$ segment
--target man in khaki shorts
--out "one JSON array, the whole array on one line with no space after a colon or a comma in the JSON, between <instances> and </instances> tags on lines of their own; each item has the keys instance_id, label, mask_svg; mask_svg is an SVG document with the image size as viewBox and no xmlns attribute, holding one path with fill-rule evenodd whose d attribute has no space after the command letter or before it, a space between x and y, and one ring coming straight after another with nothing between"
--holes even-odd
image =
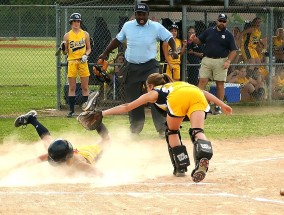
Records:
<instances>
[{"instance_id":1,"label":"man in khaki shorts","mask_svg":"<svg viewBox=\"0 0 284 215\"><path fill-rule=\"evenodd\" d=\"M204 90L209 80L214 80L216 83L216 88L217 92L216 96L223 101L225 92L224 88L224 84L226 80L227 74L228 69L232 60L235 58L237 49L234 38L231 32L226 28L227 24L227 15L221 13L217 19L216 26L206 29L200 36L196 37L196 35L191 35L190 39L195 43L200 44L205 44L204 51L204 57L201 62L201 67L199 73L199 82L198 87L203 90ZM214 114L221 114L221 108L216 105Z\"/></svg>"}]
</instances>

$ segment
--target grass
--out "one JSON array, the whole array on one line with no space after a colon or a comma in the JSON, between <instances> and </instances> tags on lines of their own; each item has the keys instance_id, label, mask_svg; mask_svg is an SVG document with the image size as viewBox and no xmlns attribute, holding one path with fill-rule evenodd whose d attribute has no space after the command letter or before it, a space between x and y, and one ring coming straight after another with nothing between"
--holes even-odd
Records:
<instances>
[{"instance_id":1,"label":"grass","mask_svg":"<svg viewBox=\"0 0 284 215\"><path fill-rule=\"evenodd\" d=\"M270 135L283 135L284 125L284 113L283 110L275 113L255 114L251 114L247 112L244 113L240 113L230 116L221 115L217 116L209 115L205 122L205 133L209 139L245 139L249 137L266 137ZM65 117L46 117L38 116L39 120L46 126L55 137L60 137L61 134L67 132L77 132L86 135L93 135L97 136L97 132L91 132L87 131L77 122L75 118L69 119ZM32 126L30 125L24 130L20 128L14 128L14 119L10 118L1 119L0 128L0 143L12 137L25 142L38 140L38 137ZM111 132L116 133L122 130L128 130L129 125L128 116L126 115L119 115L115 116L104 117L104 122ZM146 123L142 132L139 138L142 139L152 139L154 142L158 137L153 124L152 119L148 116L146 119ZM184 122L181 131L182 138L189 138L188 132L189 126L189 122ZM240 112L245 108L239 108Z\"/></svg>"}]
</instances>

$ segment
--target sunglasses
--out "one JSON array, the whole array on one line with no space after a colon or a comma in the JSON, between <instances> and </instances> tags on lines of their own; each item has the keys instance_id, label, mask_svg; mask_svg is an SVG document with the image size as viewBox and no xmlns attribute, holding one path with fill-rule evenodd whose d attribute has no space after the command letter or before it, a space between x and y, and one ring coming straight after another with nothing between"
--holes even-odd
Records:
<instances>
[{"instance_id":1,"label":"sunglasses","mask_svg":"<svg viewBox=\"0 0 284 215\"><path fill-rule=\"evenodd\" d=\"M218 22L224 23L228 23L227 22L226 20L218 20Z\"/></svg>"}]
</instances>

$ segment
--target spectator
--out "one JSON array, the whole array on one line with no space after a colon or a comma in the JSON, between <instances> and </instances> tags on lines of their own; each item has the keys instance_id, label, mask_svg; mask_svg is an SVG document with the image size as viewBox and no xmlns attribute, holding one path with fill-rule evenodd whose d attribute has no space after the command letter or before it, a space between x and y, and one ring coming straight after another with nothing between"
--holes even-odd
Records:
<instances>
[{"instance_id":1,"label":"spectator","mask_svg":"<svg viewBox=\"0 0 284 215\"><path fill-rule=\"evenodd\" d=\"M160 23L152 21L148 19L149 13L149 8L147 4L142 3L135 6L135 19L124 24L121 30L117 35L115 39L113 39L103 53L98 58L105 59L109 53L120 45L123 41L127 40L127 47L125 53L125 64L122 69L124 74L125 86L126 102L130 102L138 98L143 92L143 87L148 76L148 75L159 71L159 65L155 58L157 54L157 40L160 40L168 42L172 49L172 55L174 59L178 58L176 50L175 42L171 33L163 26ZM134 134L138 134L143 130L145 119L145 110L144 106L140 106L130 112L129 111L130 131ZM153 105L151 105L151 112L155 127L160 136L164 136L165 126L165 118L157 111Z\"/></svg>"},{"instance_id":2,"label":"spectator","mask_svg":"<svg viewBox=\"0 0 284 215\"><path fill-rule=\"evenodd\" d=\"M255 100L253 99L259 100L263 99L265 90L264 89L263 84L259 84L255 79L251 78L247 78L246 66L242 66L239 70L236 70L228 75L227 80L227 82L232 83L236 83L241 85L241 101L250 101Z\"/></svg>"},{"instance_id":3,"label":"spectator","mask_svg":"<svg viewBox=\"0 0 284 215\"><path fill-rule=\"evenodd\" d=\"M237 48L237 52L236 56L232 62L232 64L236 64L240 63L240 62L242 59L241 51L240 46L241 48L241 42L242 40L240 31L239 27L235 27L232 29L232 33L234 37ZM230 71L234 71L235 70L235 66L231 66L230 69Z\"/></svg>"},{"instance_id":4,"label":"spectator","mask_svg":"<svg viewBox=\"0 0 284 215\"><path fill-rule=\"evenodd\" d=\"M204 57L201 62L200 75L198 87L203 90L204 90L209 80L213 80L216 82L217 98L223 101L225 92L224 88L224 84L226 80L227 76L227 72L231 62L235 58L237 49L234 38L231 32L227 30L227 15L221 13L218 17L216 26L206 29L201 35L197 37L193 34L190 38L193 42L198 44L205 43L204 52ZM215 106L214 114L222 114L221 109L219 106Z\"/></svg>"},{"instance_id":5,"label":"spectator","mask_svg":"<svg viewBox=\"0 0 284 215\"><path fill-rule=\"evenodd\" d=\"M176 24L172 24L169 28L169 30L172 34L175 41L177 53L179 54L179 56L176 60L171 57L172 51L171 47L169 46L167 42L163 42L162 47L163 45L163 52L165 57L166 63L167 61L166 73L176 81L179 81L180 79L180 71L181 57L185 52L186 42L187 44L186 40L182 41L178 38L177 37L179 28Z\"/></svg>"},{"instance_id":6,"label":"spectator","mask_svg":"<svg viewBox=\"0 0 284 215\"><path fill-rule=\"evenodd\" d=\"M75 106L75 102L76 80L78 74L81 80L81 84L83 99L83 103L87 101L89 92L88 91L88 86L89 78L90 74L88 66L88 58L91 51L90 38L88 32L82 30L80 26L82 20L80 13L73 13L70 17L69 22L71 26L71 30L65 34L63 39L65 43L65 47L63 53L68 55L68 72L67 76L68 76L69 89L68 94L69 108L70 110L67 117L73 117L75 110L74 111Z\"/></svg>"},{"instance_id":7,"label":"spectator","mask_svg":"<svg viewBox=\"0 0 284 215\"><path fill-rule=\"evenodd\" d=\"M195 29L192 25L188 28L187 37L187 63L190 64L200 64L201 60L203 57L203 45L201 45L194 43L191 39L190 41L190 37L192 34L196 34ZM195 66L188 65L187 69L188 83L192 84L196 86L198 85L199 70L200 66L201 65Z\"/></svg>"},{"instance_id":8,"label":"spectator","mask_svg":"<svg viewBox=\"0 0 284 215\"><path fill-rule=\"evenodd\" d=\"M259 43L256 48L260 61L260 63L267 63L267 54L268 54L265 48L263 43ZM257 68L259 69L259 74L261 78L260 81L266 82L268 77L269 72L266 70L265 66L261 65Z\"/></svg>"},{"instance_id":9,"label":"spectator","mask_svg":"<svg viewBox=\"0 0 284 215\"><path fill-rule=\"evenodd\" d=\"M284 100L284 69L282 66L277 73L273 78L272 83L273 88L272 91L272 98L278 100Z\"/></svg>"},{"instance_id":10,"label":"spectator","mask_svg":"<svg viewBox=\"0 0 284 215\"><path fill-rule=\"evenodd\" d=\"M275 57L275 62L278 63L284 63L284 29L282 28L278 28L276 31L276 36L273 36L273 53ZM276 67L282 69L281 66L278 66ZM277 72L278 68L277 70L276 68L276 74Z\"/></svg>"},{"instance_id":11,"label":"spectator","mask_svg":"<svg viewBox=\"0 0 284 215\"><path fill-rule=\"evenodd\" d=\"M245 29L241 32L242 38L241 50L243 58L245 63L250 64L252 65L248 66L247 73L248 77L253 77L251 78L257 79L258 77L258 66L253 64L260 64L261 62L258 54L256 49L258 44L261 42L261 29L260 31L261 19L257 17L253 19L251 23L245 25Z\"/></svg>"}]
</instances>

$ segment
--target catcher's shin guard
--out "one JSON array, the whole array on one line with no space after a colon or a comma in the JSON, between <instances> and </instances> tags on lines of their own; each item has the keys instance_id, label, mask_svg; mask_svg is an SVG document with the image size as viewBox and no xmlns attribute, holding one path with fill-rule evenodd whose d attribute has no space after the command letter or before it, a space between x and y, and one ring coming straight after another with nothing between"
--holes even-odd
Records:
<instances>
[{"instance_id":1,"label":"catcher's shin guard","mask_svg":"<svg viewBox=\"0 0 284 215\"><path fill-rule=\"evenodd\" d=\"M206 140L199 139L193 143L194 145L193 150L193 154L195 162L195 169L193 170L191 175L194 182L197 182L195 183L202 181L205 177L208 170L209 165L209 161L212 157L213 156L213 152L211 142Z\"/></svg>"},{"instance_id":2,"label":"catcher's shin guard","mask_svg":"<svg viewBox=\"0 0 284 215\"><path fill-rule=\"evenodd\" d=\"M190 164L190 162L188 154L185 146L182 144L179 130L170 130L167 128L165 133L166 135L166 139L168 147L169 154L174 168L173 174L178 177L181 177L185 175L185 172L187 172L187 166L191 165ZM178 134L181 144L182 145L176 146L172 148L169 143L169 135L173 135L171 134Z\"/></svg>"}]
</instances>

